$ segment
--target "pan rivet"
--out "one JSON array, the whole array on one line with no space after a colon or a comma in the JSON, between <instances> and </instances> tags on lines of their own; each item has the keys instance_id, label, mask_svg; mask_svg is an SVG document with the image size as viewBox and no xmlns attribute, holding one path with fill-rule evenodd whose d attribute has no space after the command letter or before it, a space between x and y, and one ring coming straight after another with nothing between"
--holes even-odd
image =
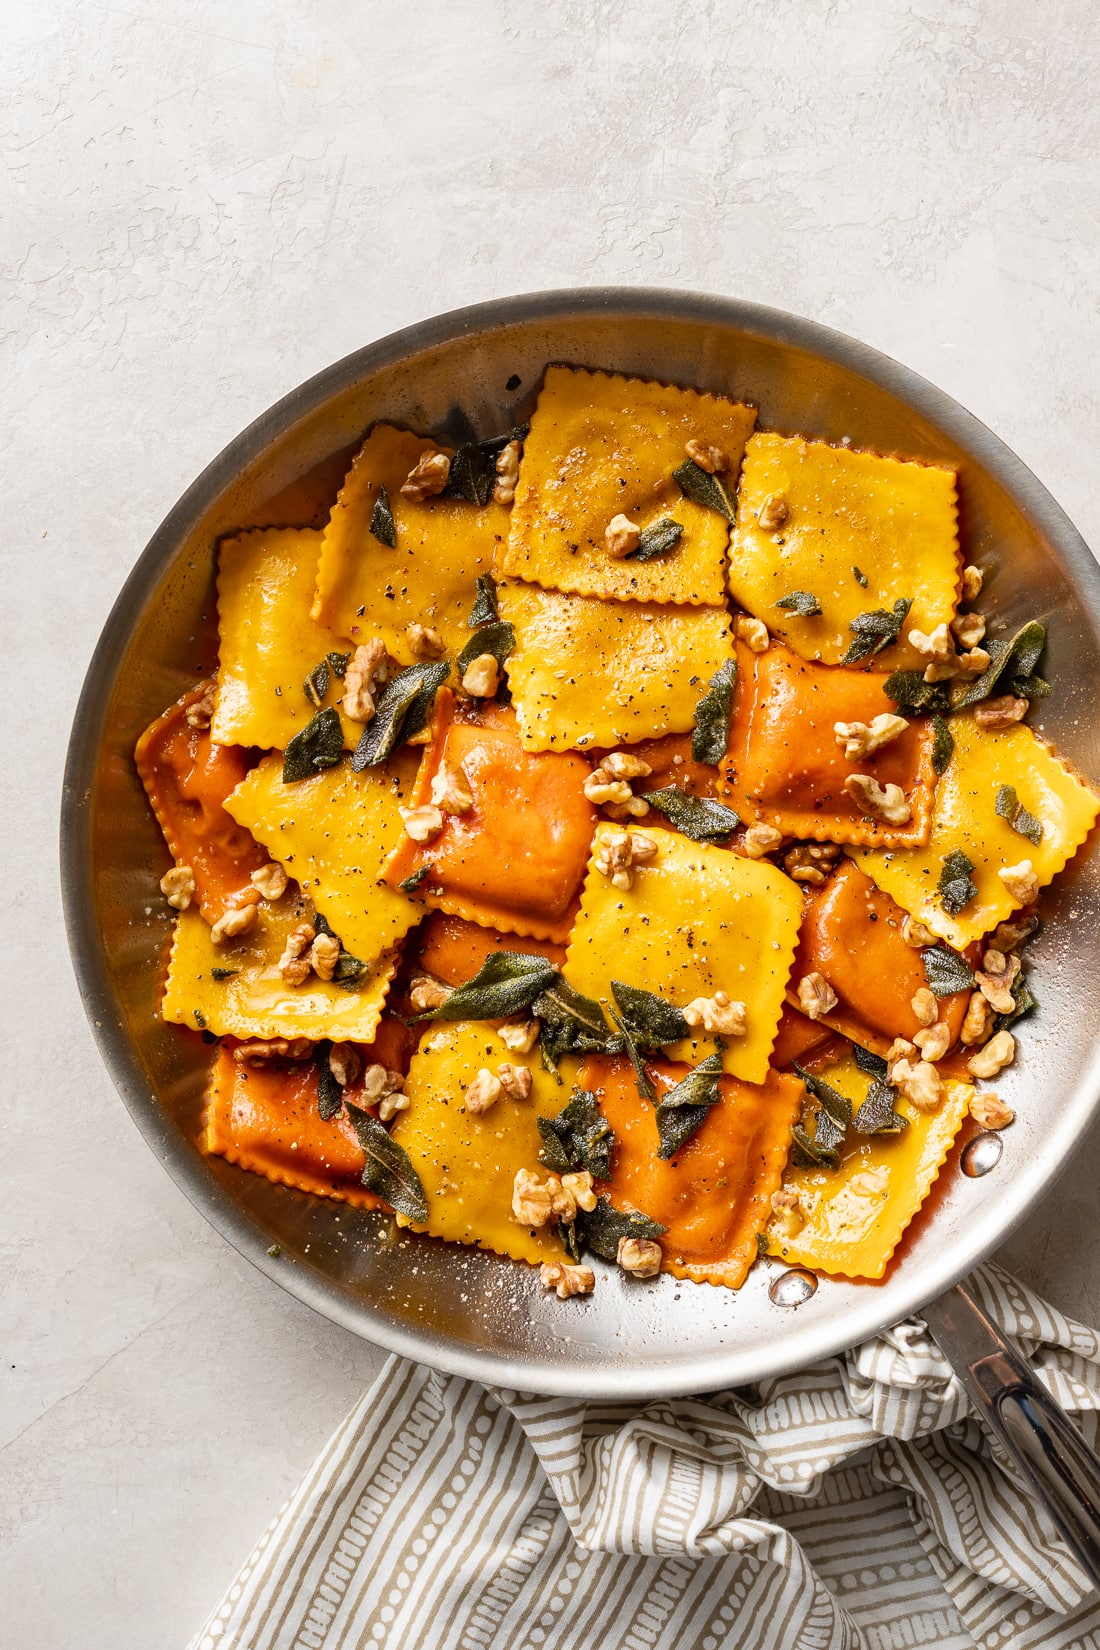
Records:
<instances>
[{"instance_id":1,"label":"pan rivet","mask_svg":"<svg viewBox=\"0 0 1100 1650\"><path fill-rule=\"evenodd\" d=\"M774 1280L769 1289L769 1297L773 1304L786 1308L795 1308L813 1296L818 1286L818 1279L814 1274L802 1268L795 1267L787 1270Z\"/></svg>"},{"instance_id":2,"label":"pan rivet","mask_svg":"<svg viewBox=\"0 0 1100 1650\"><path fill-rule=\"evenodd\" d=\"M970 1141L962 1153L961 1164L963 1173L969 1177L976 1178L983 1176L992 1170L1000 1160L1003 1150L1003 1140L999 1134L991 1132L983 1132Z\"/></svg>"}]
</instances>

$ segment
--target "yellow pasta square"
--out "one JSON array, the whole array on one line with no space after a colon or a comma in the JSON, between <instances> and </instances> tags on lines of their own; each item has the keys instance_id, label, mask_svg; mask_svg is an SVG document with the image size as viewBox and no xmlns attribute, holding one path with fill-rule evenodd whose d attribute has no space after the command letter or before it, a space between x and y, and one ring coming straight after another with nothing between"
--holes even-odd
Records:
<instances>
[{"instance_id":1,"label":"yellow pasta square","mask_svg":"<svg viewBox=\"0 0 1100 1650\"><path fill-rule=\"evenodd\" d=\"M516 647L506 664L523 747L529 751L620 745L692 728L696 705L719 666L734 656L729 620L725 609L658 606L631 602L611 602L544 591L534 586L510 583L499 590L499 612L516 626Z\"/></svg>"},{"instance_id":2,"label":"yellow pasta square","mask_svg":"<svg viewBox=\"0 0 1100 1650\"><path fill-rule=\"evenodd\" d=\"M346 762L295 783L283 784L281 756L266 757L226 800L225 809L251 832L306 890L349 952L368 963L399 942L420 917L422 908L401 892L380 882L383 865L404 833L398 807L408 803L418 767L418 754L406 747L384 764L356 774Z\"/></svg>"},{"instance_id":3,"label":"yellow pasta square","mask_svg":"<svg viewBox=\"0 0 1100 1650\"><path fill-rule=\"evenodd\" d=\"M346 1040L364 1044L372 1042L397 961L391 952L378 959L368 979L355 991L311 975L303 986L291 986L279 976L276 966L294 927L312 918L313 906L293 885L278 902L260 904L253 931L226 944L214 945L209 926L194 908L182 912L177 922L162 1010L164 1020L244 1039L295 1038Z\"/></svg>"},{"instance_id":4,"label":"yellow pasta square","mask_svg":"<svg viewBox=\"0 0 1100 1650\"><path fill-rule=\"evenodd\" d=\"M408 1154L424 1188L429 1208L428 1223L415 1229L443 1239L478 1246L518 1260L538 1262L565 1258L555 1227L532 1230L517 1224L510 1211L515 1174L521 1169L540 1172L538 1117L558 1114L568 1102L571 1088L543 1068L537 1048L530 1056L509 1050L492 1027L485 1023L455 1022L428 1028L412 1061L404 1089L411 1104L396 1119L391 1134ZM532 1090L525 1101L504 1095L486 1113L470 1114L464 1107L464 1093L482 1067L494 1073L503 1062L526 1066L532 1073ZM397 1216L401 1225L411 1224L405 1217Z\"/></svg>"},{"instance_id":5,"label":"yellow pasta square","mask_svg":"<svg viewBox=\"0 0 1100 1650\"><path fill-rule=\"evenodd\" d=\"M1067 767L1024 723L1000 731L980 729L971 716L955 716L950 723L955 743L954 755L937 785L930 836L925 847L911 851L849 850L858 865L905 910L958 950L983 935L1020 907L998 874L1001 869L1029 861L1041 887L1049 883L1073 856L1095 822L1100 805L1096 792ZM945 858L957 850L973 863L971 878L978 892L955 916L945 910L937 890ZM1042 838L1036 846L996 813L997 792L1006 785L1014 788L1018 801L1042 826Z\"/></svg>"},{"instance_id":6,"label":"yellow pasta square","mask_svg":"<svg viewBox=\"0 0 1100 1650\"><path fill-rule=\"evenodd\" d=\"M723 398L646 380L565 367L549 367L525 443L507 545L498 562L502 572L554 589L597 597L670 603L715 604L723 601L725 556L730 526L725 516L684 496L671 476L687 460L686 443L693 440L721 449L729 462L721 475L732 496L745 443L755 423L755 409ZM623 513L642 530L667 517L677 522L683 531L673 550L651 560L613 559L605 546L605 531L612 518Z\"/></svg>"},{"instance_id":7,"label":"yellow pasta square","mask_svg":"<svg viewBox=\"0 0 1100 1650\"><path fill-rule=\"evenodd\" d=\"M321 538L320 532L295 529L257 529L222 540L219 549L218 596L220 642L218 685L210 735L216 743L282 750L315 714L318 706L307 697L303 682L329 652L344 653L347 647L337 635L310 617ZM338 704L342 685L331 668L324 705ZM340 715L347 747L354 747L363 730Z\"/></svg>"},{"instance_id":8,"label":"yellow pasta square","mask_svg":"<svg viewBox=\"0 0 1100 1650\"><path fill-rule=\"evenodd\" d=\"M576 989L612 1007L611 982L617 980L661 996L681 1008L698 997L711 997L719 989L746 1006L747 1034L729 1038L722 1065L729 1075L754 1083L765 1081L796 947L802 910L801 889L770 862L749 860L724 849L691 841L675 832L648 826L644 833L658 845L656 862L634 869L631 889L616 889L595 865L606 838L621 827L600 825L563 974ZM712 1039L702 1031L667 1050L668 1059L695 1062L712 1052Z\"/></svg>"},{"instance_id":9,"label":"yellow pasta square","mask_svg":"<svg viewBox=\"0 0 1100 1650\"><path fill-rule=\"evenodd\" d=\"M944 1099L935 1112L921 1112L899 1097L894 1109L908 1120L908 1126L897 1134L865 1136L849 1130L839 1169L788 1166L783 1178L784 1189L798 1193L804 1224L796 1236L785 1236L775 1220L769 1229L769 1253L793 1264L855 1278L880 1279L903 1234L925 1200L964 1121L974 1090L971 1084L946 1079ZM852 1102L854 1113L866 1096L869 1082L850 1054L821 1072L822 1078Z\"/></svg>"},{"instance_id":10,"label":"yellow pasta square","mask_svg":"<svg viewBox=\"0 0 1100 1650\"><path fill-rule=\"evenodd\" d=\"M912 626L928 633L954 616L960 585L955 475L952 470L767 432L754 435L746 447L730 556L729 587L735 601L762 620L803 659L839 664L854 639L849 626L861 611L891 610L899 599L913 599L899 642L876 656L876 669L924 666L904 637ZM776 604L797 590L814 595L822 611L819 616L803 617ZM760 525L760 512L770 500L772 513L787 513L775 528Z\"/></svg>"},{"instance_id":11,"label":"yellow pasta square","mask_svg":"<svg viewBox=\"0 0 1100 1650\"><path fill-rule=\"evenodd\" d=\"M393 656L405 665L414 661L405 630L413 622L436 629L450 652L460 651L471 634L467 623L475 596L477 575L489 572L507 531L508 512L495 501L480 509L465 500L433 497L417 503L402 497L399 489L424 452L438 450L438 444L385 424L375 425L352 464L324 530L313 611L315 619L354 644L379 636ZM370 532L373 509L383 486L388 494L395 528L396 548L389 548Z\"/></svg>"}]
</instances>

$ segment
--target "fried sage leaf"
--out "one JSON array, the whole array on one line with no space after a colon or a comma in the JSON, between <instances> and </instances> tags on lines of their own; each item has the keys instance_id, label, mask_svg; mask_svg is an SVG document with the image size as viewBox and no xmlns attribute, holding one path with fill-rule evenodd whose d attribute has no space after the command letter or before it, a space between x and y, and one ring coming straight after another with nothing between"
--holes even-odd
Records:
<instances>
[{"instance_id":1,"label":"fried sage leaf","mask_svg":"<svg viewBox=\"0 0 1100 1650\"><path fill-rule=\"evenodd\" d=\"M783 596L775 603L776 607L794 612L800 616L807 617L820 615L822 611L819 601L813 593L801 590L795 590Z\"/></svg>"},{"instance_id":2,"label":"fried sage leaf","mask_svg":"<svg viewBox=\"0 0 1100 1650\"><path fill-rule=\"evenodd\" d=\"M283 783L296 782L338 764L343 756L343 735L339 715L333 706L317 712L306 726L291 738L285 749L282 776Z\"/></svg>"},{"instance_id":3,"label":"fried sage leaf","mask_svg":"<svg viewBox=\"0 0 1100 1650\"><path fill-rule=\"evenodd\" d=\"M539 1156L544 1165L559 1173L587 1169L595 1180L609 1180L615 1133L599 1108L594 1092L577 1088L566 1107L556 1117L538 1117L538 1126L543 1145Z\"/></svg>"},{"instance_id":4,"label":"fried sage leaf","mask_svg":"<svg viewBox=\"0 0 1100 1650\"><path fill-rule=\"evenodd\" d=\"M452 457L448 481L443 497L460 498L480 507L485 507L492 495L496 479L494 454L479 443L468 443L459 447Z\"/></svg>"},{"instance_id":5,"label":"fried sage leaf","mask_svg":"<svg viewBox=\"0 0 1100 1650\"><path fill-rule=\"evenodd\" d=\"M976 983L974 973L963 957L941 944L924 949L920 955L929 987L936 996L942 998L973 989Z\"/></svg>"},{"instance_id":6,"label":"fried sage leaf","mask_svg":"<svg viewBox=\"0 0 1100 1650\"><path fill-rule=\"evenodd\" d=\"M719 1103L721 1098L719 1084L723 1071L721 1052L716 1052L702 1061L678 1084L662 1096L656 1106L655 1115L660 1146L657 1156L669 1161L700 1126L713 1106Z\"/></svg>"},{"instance_id":7,"label":"fried sage leaf","mask_svg":"<svg viewBox=\"0 0 1100 1650\"><path fill-rule=\"evenodd\" d=\"M389 1134L382 1124L368 1112L347 1101L346 1110L366 1159L360 1182L400 1213L415 1221L424 1222L428 1215L428 1205L422 1184L406 1152Z\"/></svg>"},{"instance_id":8,"label":"fried sage leaf","mask_svg":"<svg viewBox=\"0 0 1100 1650\"><path fill-rule=\"evenodd\" d=\"M681 1010L658 995L613 979L611 983L611 992L622 1020L630 1034L641 1046L655 1048L677 1042L690 1035L690 1028Z\"/></svg>"},{"instance_id":9,"label":"fried sage leaf","mask_svg":"<svg viewBox=\"0 0 1100 1650\"><path fill-rule=\"evenodd\" d=\"M392 549L397 547L396 527L387 490L383 485L380 489L374 504L369 525L369 531L379 542Z\"/></svg>"},{"instance_id":10,"label":"fried sage leaf","mask_svg":"<svg viewBox=\"0 0 1100 1650\"><path fill-rule=\"evenodd\" d=\"M670 517L663 517L647 526L641 533L637 547L627 555L627 559L646 561L658 558L675 548L683 533L683 525Z\"/></svg>"},{"instance_id":11,"label":"fried sage leaf","mask_svg":"<svg viewBox=\"0 0 1100 1650\"><path fill-rule=\"evenodd\" d=\"M792 1161L797 1167L817 1166L838 1169L840 1164L840 1155L836 1144L826 1144L827 1137L822 1131L823 1114L818 1113L815 1137L811 1137L801 1124L793 1124L790 1130L793 1142Z\"/></svg>"},{"instance_id":12,"label":"fried sage leaf","mask_svg":"<svg viewBox=\"0 0 1100 1650\"><path fill-rule=\"evenodd\" d=\"M514 627L510 622L495 620L478 628L462 650L457 659L457 671L461 677L475 659L485 654L491 654L501 667L514 650L516 641Z\"/></svg>"},{"instance_id":13,"label":"fried sage leaf","mask_svg":"<svg viewBox=\"0 0 1100 1650\"><path fill-rule=\"evenodd\" d=\"M343 1104L343 1091L332 1072L329 1057L332 1047L332 1042L327 1040L317 1044L314 1052L318 1071L318 1110L322 1121L330 1121L339 1113Z\"/></svg>"},{"instance_id":14,"label":"fried sage leaf","mask_svg":"<svg viewBox=\"0 0 1100 1650\"><path fill-rule=\"evenodd\" d=\"M330 685L330 668L327 657L319 662L304 680L303 689L306 697L317 708L321 707Z\"/></svg>"},{"instance_id":15,"label":"fried sage leaf","mask_svg":"<svg viewBox=\"0 0 1100 1650\"><path fill-rule=\"evenodd\" d=\"M557 1229L559 1238L565 1249L570 1261L574 1264L580 1263L581 1257L581 1249L575 1221L567 1222L559 1221Z\"/></svg>"},{"instance_id":16,"label":"fried sage leaf","mask_svg":"<svg viewBox=\"0 0 1100 1650\"><path fill-rule=\"evenodd\" d=\"M732 523L734 519L733 500L727 488L719 476L708 472L690 459L671 473L684 496L693 502L715 511Z\"/></svg>"},{"instance_id":17,"label":"fried sage leaf","mask_svg":"<svg viewBox=\"0 0 1100 1650\"><path fill-rule=\"evenodd\" d=\"M950 698L947 688L941 684L930 684L925 682L921 673L915 671L897 670L890 674L882 686L886 696L895 701L899 714L908 715L930 712L942 713L950 710Z\"/></svg>"},{"instance_id":18,"label":"fried sage leaf","mask_svg":"<svg viewBox=\"0 0 1100 1650\"><path fill-rule=\"evenodd\" d=\"M712 799L695 797L673 786L645 793L645 800L666 817L673 826L690 839L702 842L718 842L727 838L740 823L739 814Z\"/></svg>"},{"instance_id":19,"label":"fried sage leaf","mask_svg":"<svg viewBox=\"0 0 1100 1650\"><path fill-rule=\"evenodd\" d=\"M333 651L328 653L326 657L333 674L338 680L343 680L345 676L347 667L351 657L351 652L341 653Z\"/></svg>"},{"instance_id":20,"label":"fried sage leaf","mask_svg":"<svg viewBox=\"0 0 1100 1650\"><path fill-rule=\"evenodd\" d=\"M860 613L848 625L855 638L840 662L845 665L855 663L869 655L876 655L899 638L902 625L912 605L912 598L895 600L892 611L881 609Z\"/></svg>"},{"instance_id":21,"label":"fried sage leaf","mask_svg":"<svg viewBox=\"0 0 1100 1650\"><path fill-rule=\"evenodd\" d=\"M1036 846L1041 842L1043 835L1043 827L1040 821L1023 807L1019 800L1014 787L1006 784L999 787L996 799L995 808L997 815L1006 820L1012 829Z\"/></svg>"},{"instance_id":22,"label":"fried sage leaf","mask_svg":"<svg viewBox=\"0 0 1100 1650\"><path fill-rule=\"evenodd\" d=\"M1015 1006L1011 1012L995 1017L995 1031L1009 1028L1019 1019L1039 1008L1039 1003L1030 986L1021 974L1012 989L1012 993Z\"/></svg>"},{"instance_id":23,"label":"fried sage leaf","mask_svg":"<svg viewBox=\"0 0 1100 1650\"><path fill-rule=\"evenodd\" d=\"M499 615L495 580L491 574L487 573L478 576L476 580L476 594L467 623L470 629L497 621Z\"/></svg>"},{"instance_id":24,"label":"fried sage leaf","mask_svg":"<svg viewBox=\"0 0 1100 1650\"><path fill-rule=\"evenodd\" d=\"M852 1114L851 1102L828 1083L807 1071L795 1061L792 1066L801 1079L808 1093L817 1103L818 1108L814 1116L814 1133L812 1138L802 1124L792 1125L791 1133L795 1143L794 1160L801 1166L812 1164L833 1168L839 1167L840 1159L839 1148L845 1140Z\"/></svg>"},{"instance_id":25,"label":"fried sage leaf","mask_svg":"<svg viewBox=\"0 0 1100 1650\"><path fill-rule=\"evenodd\" d=\"M398 886L403 891L410 894L416 891L420 886L434 871L434 866L430 864L425 864L400 881Z\"/></svg>"},{"instance_id":26,"label":"fried sage leaf","mask_svg":"<svg viewBox=\"0 0 1100 1650\"><path fill-rule=\"evenodd\" d=\"M725 757L728 744L737 667L736 659L730 659L723 664L712 678L707 689L696 704L692 740L692 756L696 762L717 766Z\"/></svg>"},{"instance_id":27,"label":"fried sage leaf","mask_svg":"<svg viewBox=\"0 0 1100 1650\"><path fill-rule=\"evenodd\" d=\"M853 1056L858 1069L867 1074L877 1078L885 1078L888 1068L888 1064L886 1060L873 1052L853 1043L852 1048Z\"/></svg>"},{"instance_id":28,"label":"fried sage leaf","mask_svg":"<svg viewBox=\"0 0 1100 1650\"><path fill-rule=\"evenodd\" d=\"M211 969L211 978L217 981L222 981L235 976L239 973L238 969L219 967L215 967Z\"/></svg>"},{"instance_id":29,"label":"fried sage leaf","mask_svg":"<svg viewBox=\"0 0 1100 1650\"><path fill-rule=\"evenodd\" d=\"M601 1196L595 1209L589 1212L578 1210L576 1221L578 1241L602 1258L613 1262L617 1260L619 1244L622 1238L653 1241L662 1236L666 1228L639 1211L622 1212L614 1209L607 1198Z\"/></svg>"},{"instance_id":30,"label":"fried sage leaf","mask_svg":"<svg viewBox=\"0 0 1100 1650\"><path fill-rule=\"evenodd\" d=\"M908 1120L894 1110L895 1088L876 1077L869 1086L866 1097L853 1118L852 1126L857 1132L867 1135L896 1134L908 1127Z\"/></svg>"},{"instance_id":31,"label":"fried sage leaf","mask_svg":"<svg viewBox=\"0 0 1100 1650\"><path fill-rule=\"evenodd\" d=\"M615 1051L621 1051L626 1053L635 1071L636 1084L639 1095L653 1103L657 1101L657 1091L647 1071L644 1050L625 1022L615 1011L611 1009L610 1014L619 1034L613 1044Z\"/></svg>"},{"instance_id":32,"label":"fried sage leaf","mask_svg":"<svg viewBox=\"0 0 1100 1650\"><path fill-rule=\"evenodd\" d=\"M951 691L951 704L954 709L966 708L992 696L1004 676L1026 680L1032 676L1046 643L1046 629L1039 621L1029 621L1008 641L997 638L984 638L982 645L990 657L990 664L982 674L970 681L956 684Z\"/></svg>"},{"instance_id":33,"label":"fried sage leaf","mask_svg":"<svg viewBox=\"0 0 1100 1650\"><path fill-rule=\"evenodd\" d=\"M853 565L852 572L858 584L863 588L867 588L869 582L867 577L857 566Z\"/></svg>"},{"instance_id":34,"label":"fried sage leaf","mask_svg":"<svg viewBox=\"0 0 1100 1650\"><path fill-rule=\"evenodd\" d=\"M537 997L557 979L557 971L545 956L501 951L490 955L472 978L452 992L445 1002L420 1015L415 1019L468 1020L502 1019L529 1009Z\"/></svg>"},{"instance_id":35,"label":"fried sage leaf","mask_svg":"<svg viewBox=\"0 0 1100 1650\"><path fill-rule=\"evenodd\" d=\"M337 959L332 977L334 982L347 990L357 989L370 972L370 965L349 953L344 949L342 941L321 912L314 912L313 925L316 934L323 934L335 939L340 947L340 953Z\"/></svg>"},{"instance_id":36,"label":"fried sage leaf","mask_svg":"<svg viewBox=\"0 0 1100 1650\"><path fill-rule=\"evenodd\" d=\"M449 661L416 664L402 671L387 684L377 704L375 716L366 726L351 759L351 768L357 772L385 761L399 745L415 735L426 725L436 693L451 671Z\"/></svg>"},{"instance_id":37,"label":"fried sage leaf","mask_svg":"<svg viewBox=\"0 0 1100 1650\"><path fill-rule=\"evenodd\" d=\"M937 890L943 908L951 915L957 915L977 896L977 888L971 878L974 865L965 853L956 849L944 857Z\"/></svg>"},{"instance_id":38,"label":"fried sage leaf","mask_svg":"<svg viewBox=\"0 0 1100 1650\"><path fill-rule=\"evenodd\" d=\"M932 754L932 765L937 776L942 775L949 764L954 751L954 739L948 723L943 716L937 713L932 716L932 724L934 735Z\"/></svg>"},{"instance_id":39,"label":"fried sage leaf","mask_svg":"<svg viewBox=\"0 0 1100 1650\"><path fill-rule=\"evenodd\" d=\"M843 1139L852 1117L852 1106L849 1100L824 1080L810 1073L796 1062L792 1062L793 1068L813 1098L817 1101L823 1115L829 1119L839 1133L839 1139Z\"/></svg>"},{"instance_id":40,"label":"fried sage leaf","mask_svg":"<svg viewBox=\"0 0 1100 1650\"><path fill-rule=\"evenodd\" d=\"M608 1053L612 1034L600 1004L576 990L558 973L531 1005L531 1012L541 1023L540 1048L544 1065L556 1073L558 1061L566 1054Z\"/></svg>"}]
</instances>

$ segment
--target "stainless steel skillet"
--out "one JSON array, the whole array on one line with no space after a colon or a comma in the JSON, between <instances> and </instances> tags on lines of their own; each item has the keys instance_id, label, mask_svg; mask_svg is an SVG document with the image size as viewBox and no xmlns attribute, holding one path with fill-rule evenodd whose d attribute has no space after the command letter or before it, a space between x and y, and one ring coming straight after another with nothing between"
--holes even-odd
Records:
<instances>
[{"instance_id":1,"label":"stainless steel skillet","mask_svg":"<svg viewBox=\"0 0 1100 1650\"><path fill-rule=\"evenodd\" d=\"M84 1000L106 1063L139 1128L187 1195L243 1254L299 1298L375 1343L448 1370L520 1389L634 1399L739 1385L819 1360L936 1301L999 1243L1054 1184L1100 1101L1096 982L1100 977L1100 857L1085 851L1046 902L1048 921L1032 952L1042 1011L1021 1036L1021 1059L998 1087L1019 1114L993 1172L970 1179L949 1162L933 1202L881 1286L826 1280L794 1310L769 1298L776 1271L759 1266L739 1294L662 1279L644 1289L607 1274L588 1303L547 1298L525 1269L421 1240L388 1244L386 1221L270 1185L196 1149L207 1051L156 1017L160 964L169 925L156 887L166 859L130 760L137 732L213 659L213 546L219 534L247 524L321 522L353 445L378 417L451 436L496 433L527 414L545 363L567 361L694 385L756 401L762 425L955 464L960 471L961 525L968 557L989 569L985 610L1008 629L1036 615L1050 627L1049 671L1057 690L1032 717L1085 773L1100 777L1100 713L1093 694L1100 669L1100 573L1086 545L1044 488L994 435L943 393L877 352L805 320L750 304L677 292L622 288L552 292L499 301L436 318L365 347L293 391L229 445L180 499L141 556L114 607L90 666L73 727L64 794L62 874L71 949ZM1100 1472L1086 1451L1060 1518L1098 1574L1100 1539L1086 1507L1100 1489ZM940 1341L967 1371L984 1357L962 1294L928 1311ZM1038 1401L1005 1398L1012 1379L1003 1351L989 1347L1002 1361L967 1377L997 1394L987 1405L1031 1429Z\"/></svg>"}]
</instances>

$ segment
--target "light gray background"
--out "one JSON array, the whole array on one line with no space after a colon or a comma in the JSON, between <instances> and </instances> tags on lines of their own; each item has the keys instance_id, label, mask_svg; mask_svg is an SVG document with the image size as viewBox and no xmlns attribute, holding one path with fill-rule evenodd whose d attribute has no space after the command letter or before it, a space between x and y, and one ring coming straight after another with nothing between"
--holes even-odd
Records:
<instances>
[{"instance_id":1,"label":"light gray background","mask_svg":"<svg viewBox=\"0 0 1100 1650\"><path fill-rule=\"evenodd\" d=\"M8 896L4 1122L0 1142L0 1645L41 1650L159 1650L182 1646L372 1371L375 1354L259 1277L204 1225L137 1137L98 1062L69 971L57 897L55 823L66 734L85 663L119 584L165 511L202 466L254 415L306 376L366 341L438 310L529 288L624 281L709 289L783 306L851 332L922 372L982 417L1037 471L1092 542L1100 543L1096 313L1100 274L1100 52L1092 0L954 0L540 1L396 0L5 0L0 48L0 450L4 451L5 883ZM1100 1146L1085 1144L1075 1171L1002 1257L1070 1312L1100 1319L1100 1250L1093 1227Z\"/></svg>"}]
</instances>

